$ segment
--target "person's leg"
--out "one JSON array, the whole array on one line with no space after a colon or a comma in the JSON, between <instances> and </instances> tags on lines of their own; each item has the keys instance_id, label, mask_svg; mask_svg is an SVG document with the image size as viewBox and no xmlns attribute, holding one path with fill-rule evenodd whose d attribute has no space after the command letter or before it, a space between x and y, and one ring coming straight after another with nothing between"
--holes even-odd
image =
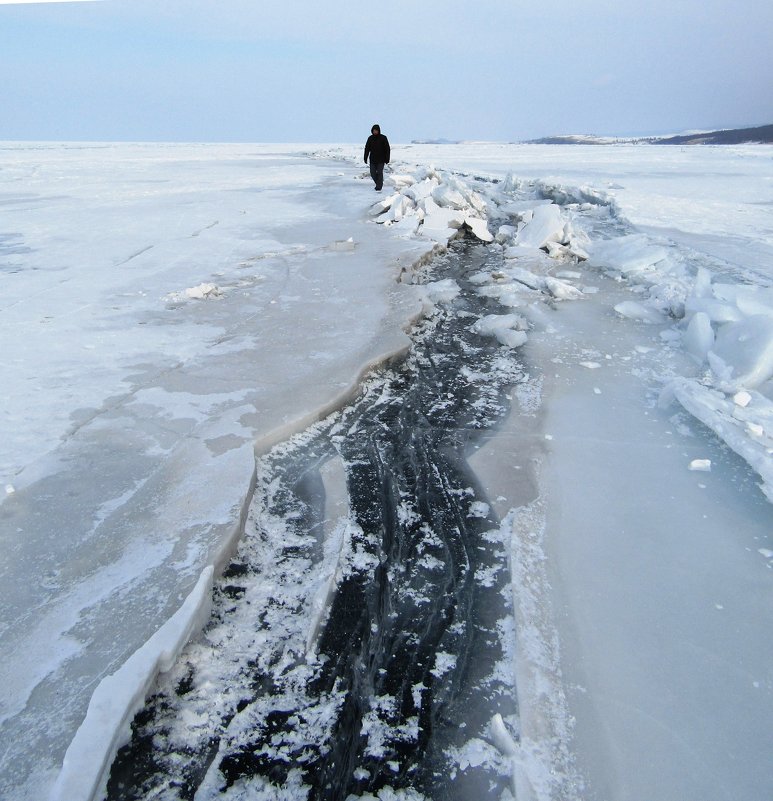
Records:
<instances>
[{"instance_id":1,"label":"person's leg","mask_svg":"<svg viewBox=\"0 0 773 801\"><path fill-rule=\"evenodd\" d=\"M383 176L384 164L375 163L371 160L370 167L370 173L375 185L375 190L381 190L383 183Z\"/></svg>"}]
</instances>

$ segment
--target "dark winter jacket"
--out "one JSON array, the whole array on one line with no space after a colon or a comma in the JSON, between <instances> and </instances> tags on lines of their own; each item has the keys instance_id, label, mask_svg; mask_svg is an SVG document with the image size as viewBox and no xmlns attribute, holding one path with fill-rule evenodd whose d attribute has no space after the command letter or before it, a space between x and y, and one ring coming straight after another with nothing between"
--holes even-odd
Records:
<instances>
[{"instance_id":1,"label":"dark winter jacket","mask_svg":"<svg viewBox=\"0 0 773 801\"><path fill-rule=\"evenodd\" d=\"M389 163L390 159L390 146L386 136L380 133L370 135L366 143L364 153L364 159L366 163L370 154L371 164L382 164Z\"/></svg>"}]
</instances>

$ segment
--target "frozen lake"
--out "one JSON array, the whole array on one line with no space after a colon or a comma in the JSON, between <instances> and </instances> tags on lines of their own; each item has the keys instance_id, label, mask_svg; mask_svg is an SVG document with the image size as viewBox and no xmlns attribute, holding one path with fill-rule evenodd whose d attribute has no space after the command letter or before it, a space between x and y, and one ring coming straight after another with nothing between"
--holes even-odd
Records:
<instances>
[{"instance_id":1,"label":"frozen lake","mask_svg":"<svg viewBox=\"0 0 773 801\"><path fill-rule=\"evenodd\" d=\"M225 566L254 488L255 456L348 400L366 368L408 348L407 325L453 298L417 266L461 226L485 221L505 259L476 280L482 294L498 300L502 314L479 319L475 333L522 357L531 375L506 423L470 460L509 539L519 656L512 668L521 718L513 784L528 798L558 799L585 781L584 798L764 798L773 788L767 768L773 700L769 632L773 614L771 521L773 332L773 148L570 147L481 144L395 147L390 191L375 197L355 146L183 145L5 145L0 148L0 305L3 336L2 432L2 663L0 792L13 801L46 797L99 681L121 667L178 609L208 565ZM547 778L560 766L566 783Z\"/></svg>"},{"instance_id":2,"label":"frozen lake","mask_svg":"<svg viewBox=\"0 0 773 801\"><path fill-rule=\"evenodd\" d=\"M406 346L402 326L421 309L408 287L396 283L402 257L411 262L429 249L426 243L392 239L363 219L362 185L341 177L341 166L292 155L297 148L115 145L91 146L7 146L2 152L3 280L2 505L2 740L10 745L3 755L2 790L37 799L52 779L98 681L114 670L178 608L207 563L221 563L230 549L252 481L256 441L284 437L351 393L364 367Z\"/></svg>"}]
</instances>

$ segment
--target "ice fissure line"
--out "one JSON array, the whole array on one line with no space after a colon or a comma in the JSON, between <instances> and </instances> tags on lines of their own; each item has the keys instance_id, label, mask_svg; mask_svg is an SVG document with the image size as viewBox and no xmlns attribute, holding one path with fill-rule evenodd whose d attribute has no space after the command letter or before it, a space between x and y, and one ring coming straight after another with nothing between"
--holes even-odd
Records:
<instances>
[{"instance_id":1,"label":"ice fissure line","mask_svg":"<svg viewBox=\"0 0 773 801\"><path fill-rule=\"evenodd\" d=\"M117 757L109 784L108 799L195 799L236 798L248 787L250 797L333 801L389 787L406 789L428 798L460 799L510 785L509 764L493 757L459 772L457 755L472 739L486 737L491 718L498 713L516 729L515 687L499 678L494 666L506 656L497 631L513 624L506 553L490 541L500 525L491 513L473 514L473 504L490 509L466 461L478 438L507 412L506 389L523 378L516 353L470 331L470 319L494 302L470 290L417 326L406 361L370 377L359 400L259 459L255 496L238 553L216 587L213 619L201 640L191 644L134 723L134 739ZM502 254L460 241L433 267L465 286L466 276ZM331 527L328 491L323 473L338 469L345 475L347 527ZM335 587L314 649L306 647L316 598L327 593L327 575L335 575Z\"/></svg>"}]
</instances>

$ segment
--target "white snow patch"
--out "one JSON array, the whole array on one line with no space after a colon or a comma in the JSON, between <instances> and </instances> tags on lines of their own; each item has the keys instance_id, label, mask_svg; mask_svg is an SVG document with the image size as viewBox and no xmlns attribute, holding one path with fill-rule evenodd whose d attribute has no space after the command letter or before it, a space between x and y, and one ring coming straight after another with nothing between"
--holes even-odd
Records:
<instances>
[{"instance_id":1,"label":"white snow patch","mask_svg":"<svg viewBox=\"0 0 773 801\"><path fill-rule=\"evenodd\" d=\"M217 285L213 283L207 283L205 282L193 287L188 288L179 293L171 293L168 297L169 300L191 299L192 300L204 300L219 297L223 295L222 289Z\"/></svg>"},{"instance_id":2,"label":"white snow patch","mask_svg":"<svg viewBox=\"0 0 773 801\"><path fill-rule=\"evenodd\" d=\"M565 281L548 276L545 280L545 285L547 289L553 297L559 300L575 300L583 298L583 292Z\"/></svg>"},{"instance_id":3,"label":"white snow patch","mask_svg":"<svg viewBox=\"0 0 773 801\"><path fill-rule=\"evenodd\" d=\"M475 501L470 504L468 513L468 517L477 518L484 518L490 513L490 505L481 501Z\"/></svg>"},{"instance_id":4,"label":"white snow patch","mask_svg":"<svg viewBox=\"0 0 773 801\"><path fill-rule=\"evenodd\" d=\"M520 741L512 758L512 765L516 797L534 799L538 801L580 801L583 797L583 783L576 771L570 746L573 724L566 697L560 665L560 648L552 611L550 584L546 573L543 543L545 528L543 500L538 498L533 504L509 512L501 524L502 533L511 535L510 562L516 633L515 670L520 712ZM504 754L513 752L513 740L505 728L494 720L493 733Z\"/></svg>"},{"instance_id":5,"label":"white snow patch","mask_svg":"<svg viewBox=\"0 0 773 801\"><path fill-rule=\"evenodd\" d=\"M459 294L461 290L457 282L453 279L446 279L422 285L421 289L428 301L432 304L447 304L452 302Z\"/></svg>"},{"instance_id":6,"label":"white snow patch","mask_svg":"<svg viewBox=\"0 0 773 801\"><path fill-rule=\"evenodd\" d=\"M494 337L502 344L508 347L515 348L522 346L528 340L525 330L528 326L524 318L516 314L499 315L493 314L484 316L474 323L470 330L474 333L484 336Z\"/></svg>"},{"instance_id":7,"label":"white snow patch","mask_svg":"<svg viewBox=\"0 0 773 801\"><path fill-rule=\"evenodd\" d=\"M455 655L446 652L438 651L435 656L435 662L434 666L430 672L436 677L440 678L446 673L454 669L456 665L456 659Z\"/></svg>"}]
</instances>

